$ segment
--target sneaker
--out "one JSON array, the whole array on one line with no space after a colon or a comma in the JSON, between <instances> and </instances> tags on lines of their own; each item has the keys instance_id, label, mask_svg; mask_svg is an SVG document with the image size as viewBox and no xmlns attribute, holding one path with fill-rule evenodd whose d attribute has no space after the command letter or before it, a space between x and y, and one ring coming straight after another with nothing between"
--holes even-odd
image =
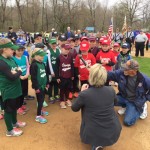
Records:
<instances>
[{"instance_id":1,"label":"sneaker","mask_svg":"<svg viewBox=\"0 0 150 150\"><path fill-rule=\"evenodd\" d=\"M22 135L23 133L23 131L19 129L15 128L13 130L9 131L7 131L6 136L10 137L13 136L13 137Z\"/></svg>"},{"instance_id":2,"label":"sneaker","mask_svg":"<svg viewBox=\"0 0 150 150\"><path fill-rule=\"evenodd\" d=\"M21 109L25 112L26 112L30 109L28 108L24 105L22 105Z\"/></svg>"},{"instance_id":3,"label":"sneaker","mask_svg":"<svg viewBox=\"0 0 150 150\"><path fill-rule=\"evenodd\" d=\"M78 92L75 92L74 95L75 98L79 97L78 96Z\"/></svg>"},{"instance_id":4,"label":"sneaker","mask_svg":"<svg viewBox=\"0 0 150 150\"><path fill-rule=\"evenodd\" d=\"M124 115L126 110L126 108L122 108L118 110L118 114L120 115Z\"/></svg>"},{"instance_id":5,"label":"sneaker","mask_svg":"<svg viewBox=\"0 0 150 150\"><path fill-rule=\"evenodd\" d=\"M67 106L71 107L72 106L72 102L69 100L66 101Z\"/></svg>"},{"instance_id":6,"label":"sneaker","mask_svg":"<svg viewBox=\"0 0 150 150\"><path fill-rule=\"evenodd\" d=\"M147 117L147 103L145 103L143 107L143 112L140 116L140 119L146 119Z\"/></svg>"},{"instance_id":7,"label":"sneaker","mask_svg":"<svg viewBox=\"0 0 150 150\"><path fill-rule=\"evenodd\" d=\"M46 101L43 102L43 107L48 107L48 103L47 105Z\"/></svg>"},{"instance_id":8,"label":"sneaker","mask_svg":"<svg viewBox=\"0 0 150 150\"><path fill-rule=\"evenodd\" d=\"M60 101L60 96L58 95L56 95L55 98L56 101Z\"/></svg>"},{"instance_id":9,"label":"sneaker","mask_svg":"<svg viewBox=\"0 0 150 150\"><path fill-rule=\"evenodd\" d=\"M0 114L0 120L4 118L4 115L2 114Z\"/></svg>"},{"instance_id":10,"label":"sneaker","mask_svg":"<svg viewBox=\"0 0 150 150\"><path fill-rule=\"evenodd\" d=\"M63 100L60 104L60 106L62 109L66 109L67 108L64 101Z\"/></svg>"},{"instance_id":11,"label":"sneaker","mask_svg":"<svg viewBox=\"0 0 150 150\"><path fill-rule=\"evenodd\" d=\"M18 114L21 115L25 115L27 113L21 108L20 107L17 111Z\"/></svg>"},{"instance_id":12,"label":"sneaker","mask_svg":"<svg viewBox=\"0 0 150 150\"><path fill-rule=\"evenodd\" d=\"M50 114L46 111L44 110L42 110L41 115L44 116L44 115L47 116Z\"/></svg>"},{"instance_id":13,"label":"sneaker","mask_svg":"<svg viewBox=\"0 0 150 150\"><path fill-rule=\"evenodd\" d=\"M103 150L103 147L102 146L98 146L98 148L97 146L95 150Z\"/></svg>"},{"instance_id":14,"label":"sneaker","mask_svg":"<svg viewBox=\"0 0 150 150\"><path fill-rule=\"evenodd\" d=\"M55 102L55 98L54 97L50 97L49 100L51 104L54 104Z\"/></svg>"},{"instance_id":15,"label":"sneaker","mask_svg":"<svg viewBox=\"0 0 150 150\"><path fill-rule=\"evenodd\" d=\"M47 119L45 119L45 118L41 116L37 116L35 120L35 121L40 123L43 124L47 123Z\"/></svg>"},{"instance_id":16,"label":"sneaker","mask_svg":"<svg viewBox=\"0 0 150 150\"><path fill-rule=\"evenodd\" d=\"M72 99L73 97L73 95L71 91L69 94L69 99Z\"/></svg>"},{"instance_id":17,"label":"sneaker","mask_svg":"<svg viewBox=\"0 0 150 150\"><path fill-rule=\"evenodd\" d=\"M36 98L33 96L28 95L24 97L24 100L34 100Z\"/></svg>"},{"instance_id":18,"label":"sneaker","mask_svg":"<svg viewBox=\"0 0 150 150\"><path fill-rule=\"evenodd\" d=\"M22 122L18 121L17 123L13 125L13 128L22 128L26 126L26 122Z\"/></svg>"}]
</instances>

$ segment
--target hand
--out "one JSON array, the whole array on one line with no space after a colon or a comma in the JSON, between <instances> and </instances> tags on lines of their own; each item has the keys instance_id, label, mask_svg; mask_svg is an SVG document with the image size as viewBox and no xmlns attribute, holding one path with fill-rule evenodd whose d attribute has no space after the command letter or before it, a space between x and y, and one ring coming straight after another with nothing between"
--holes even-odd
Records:
<instances>
[{"instance_id":1,"label":"hand","mask_svg":"<svg viewBox=\"0 0 150 150\"><path fill-rule=\"evenodd\" d=\"M22 72L22 70L19 66L17 69L17 70Z\"/></svg>"},{"instance_id":2,"label":"hand","mask_svg":"<svg viewBox=\"0 0 150 150\"><path fill-rule=\"evenodd\" d=\"M47 84L45 88L48 92L49 86L49 84Z\"/></svg>"},{"instance_id":3,"label":"hand","mask_svg":"<svg viewBox=\"0 0 150 150\"><path fill-rule=\"evenodd\" d=\"M14 70L11 71L12 74L16 74L17 72Z\"/></svg>"},{"instance_id":4,"label":"hand","mask_svg":"<svg viewBox=\"0 0 150 150\"><path fill-rule=\"evenodd\" d=\"M52 77L55 77L55 74L51 74Z\"/></svg>"},{"instance_id":5,"label":"hand","mask_svg":"<svg viewBox=\"0 0 150 150\"><path fill-rule=\"evenodd\" d=\"M23 80L25 79L25 76L20 76L20 79Z\"/></svg>"},{"instance_id":6,"label":"hand","mask_svg":"<svg viewBox=\"0 0 150 150\"><path fill-rule=\"evenodd\" d=\"M37 90L34 91L37 93L37 94L41 92L40 91L39 89Z\"/></svg>"},{"instance_id":7,"label":"hand","mask_svg":"<svg viewBox=\"0 0 150 150\"><path fill-rule=\"evenodd\" d=\"M81 86L81 91L83 91L89 88L89 85L87 84L83 84L82 88Z\"/></svg>"},{"instance_id":8,"label":"hand","mask_svg":"<svg viewBox=\"0 0 150 150\"><path fill-rule=\"evenodd\" d=\"M80 75L78 75L79 80L80 79Z\"/></svg>"},{"instance_id":9,"label":"hand","mask_svg":"<svg viewBox=\"0 0 150 150\"><path fill-rule=\"evenodd\" d=\"M59 79L57 79L57 82L60 83L62 81Z\"/></svg>"},{"instance_id":10,"label":"hand","mask_svg":"<svg viewBox=\"0 0 150 150\"><path fill-rule=\"evenodd\" d=\"M73 80L74 80L74 77L70 78Z\"/></svg>"}]
</instances>

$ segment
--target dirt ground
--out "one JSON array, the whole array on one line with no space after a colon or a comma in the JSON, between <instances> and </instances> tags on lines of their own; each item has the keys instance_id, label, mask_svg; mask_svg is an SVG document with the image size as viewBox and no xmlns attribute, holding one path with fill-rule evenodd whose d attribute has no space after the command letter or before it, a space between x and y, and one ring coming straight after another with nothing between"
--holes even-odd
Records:
<instances>
[{"instance_id":1,"label":"dirt ground","mask_svg":"<svg viewBox=\"0 0 150 150\"><path fill-rule=\"evenodd\" d=\"M90 145L86 145L81 143L79 134L80 124L81 117L80 112L76 113L72 112L70 108L68 108L65 110L60 109L59 103L49 105L46 109L50 114L46 118L48 119L48 123L43 125L36 122L35 123L36 107L36 100L31 101L27 101L29 109L30 109L26 115L18 117L20 121L27 121L27 126L23 129L24 133L21 137L6 137L5 132L6 128L3 120L0 120L0 150L15 150L19 149L24 150L89 150L91 149ZM150 135L150 105L148 102L148 108L149 116L144 120L138 120L134 126L130 127L126 127L122 125L123 129L120 138L116 144L110 147L107 147L106 150L150 150L150 141L149 143ZM30 87L29 94L34 95L34 92ZM122 116L119 116L120 121L122 122L123 118ZM146 56L150 55L149 51ZM116 111L120 108L116 107ZM31 85L28 86L31 87Z\"/></svg>"}]
</instances>

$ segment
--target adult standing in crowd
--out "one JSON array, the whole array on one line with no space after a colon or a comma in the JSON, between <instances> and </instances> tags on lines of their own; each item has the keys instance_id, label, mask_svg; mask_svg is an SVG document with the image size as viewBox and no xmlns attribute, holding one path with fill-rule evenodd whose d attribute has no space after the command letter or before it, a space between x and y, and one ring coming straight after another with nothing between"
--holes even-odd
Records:
<instances>
[{"instance_id":1,"label":"adult standing in crowd","mask_svg":"<svg viewBox=\"0 0 150 150\"><path fill-rule=\"evenodd\" d=\"M67 32L65 34L66 39L73 38L75 37L74 33L71 31L70 27L67 27Z\"/></svg>"},{"instance_id":2,"label":"adult standing in crowd","mask_svg":"<svg viewBox=\"0 0 150 150\"><path fill-rule=\"evenodd\" d=\"M10 39L14 44L16 42L17 36L16 32L14 32L12 27L9 27L8 36L7 34L8 39Z\"/></svg>"},{"instance_id":3,"label":"adult standing in crowd","mask_svg":"<svg viewBox=\"0 0 150 150\"><path fill-rule=\"evenodd\" d=\"M135 42L134 42L136 50L135 56L138 57L139 56L139 52L140 52L140 56L142 56L143 58L144 54L144 48L146 44L148 39L144 32L143 32L141 29L140 34L138 34L135 38Z\"/></svg>"},{"instance_id":4,"label":"adult standing in crowd","mask_svg":"<svg viewBox=\"0 0 150 150\"><path fill-rule=\"evenodd\" d=\"M114 42L117 42L121 47L121 43L123 39L123 35L119 32L119 28L117 28L115 33L113 34L113 38Z\"/></svg>"},{"instance_id":5,"label":"adult standing in crowd","mask_svg":"<svg viewBox=\"0 0 150 150\"><path fill-rule=\"evenodd\" d=\"M130 46L129 51L131 51L132 45L132 44L134 41L134 34L131 30L131 27L129 26L127 31L124 36L125 40L129 45Z\"/></svg>"},{"instance_id":6,"label":"adult standing in crowd","mask_svg":"<svg viewBox=\"0 0 150 150\"><path fill-rule=\"evenodd\" d=\"M17 35L24 35L25 33L22 29L21 27L20 27L17 33Z\"/></svg>"},{"instance_id":7,"label":"adult standing in crowd","mask_svg":"<svg viewBox=\"0 0 150 150\"><path fill-rule=\"evenodd\" d=\"M146 49L148 52L150 40L150 33L148 32L147 31L146 35L148 39L146 45Z\"/></svg>"},{"instance_id":8,"label":"adult standing in crowd","mask_svg":"<svg viewBox=\"0 0 150 150\"><path fill-rule=\"evenodd\" d=\"M118 83L118 87L119 93L117 94L118 98L118 100L116 106L120 106L123 108L117 111L121 115L125 114L124 115L124 123L126 126L130 126L134 125L139 118L144 119L147 117L147 105L146 101L150 99L150 78L149 78L140 72L139 71L139 65L137 61L132 59L123 64L122 66L122 70L112 71L114 72L108 72L108 80L110 81L114 81Z\"/></svg>"},{"instance_id":9,"label":"adult standing in crowd","mask_svg":"<svg viewBox=\"0 0 150 150\"><path fill-rule=\"evenodd\" d=\"M80 136L82 140L85 144L89 144L92 145L92 150L98 150L103 149L103 147L112 145L112 144L116 143L120 135L121 129L121 125L115 112L114 108L114 104L116 99L116 95L114 90L112 87L108 86L104 86L106 82L107 78L107 72L103 66L99 64L94 64L90 69L89 81L90 87L86 84L83 85L81 91L82 91L74 102L72 106L72 110L76 112L80 110L81 108L82 119L80 131Z\"/></svg>"}]
</instances>

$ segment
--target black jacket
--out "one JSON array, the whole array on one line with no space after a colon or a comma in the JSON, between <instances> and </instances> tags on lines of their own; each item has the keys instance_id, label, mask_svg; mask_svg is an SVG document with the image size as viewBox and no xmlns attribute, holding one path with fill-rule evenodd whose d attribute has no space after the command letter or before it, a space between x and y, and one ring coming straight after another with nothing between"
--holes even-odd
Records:
<instances>
[{"instance_id":1,"label":"black jacket","mask_svg":"<svg viewBox=\"0 0 150 150\"><path fill-rule=\"evenodd\" d=\"M115 92L113 88L104 86L105 87L98 88L92 87L80 93L78 97L74 102L72 106L72 110L76 112L80 110L81 108L82 115L82 119L80 131L80 135L82 140L85 144L90 144L96 146L109 146L115 143L118 139L120 135L121 131L122 128L114 109L114 102L116 98L116 96Z\"/></svg>"}]
</instances>

